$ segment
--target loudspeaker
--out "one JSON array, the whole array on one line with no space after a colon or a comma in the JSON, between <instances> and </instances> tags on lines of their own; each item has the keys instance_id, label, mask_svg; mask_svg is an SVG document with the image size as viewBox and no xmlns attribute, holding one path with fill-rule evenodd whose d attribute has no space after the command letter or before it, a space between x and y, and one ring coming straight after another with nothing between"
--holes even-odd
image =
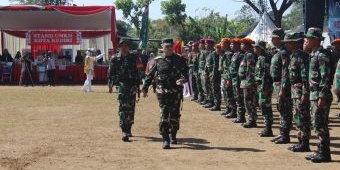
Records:
<instances>
[{"instance_id":1,"label":"loudspeaker","mask_svg":"<svg viewBox=\"0 0 340 170\"><path fill-rule=\"evenodd\" d=\"M315 27L323 29L324 18L325 12L325 1L327 0L304 0L304 4L305 20L305 30L307 33L308 28L313 27Z\"/></svg>"}]
</instances>

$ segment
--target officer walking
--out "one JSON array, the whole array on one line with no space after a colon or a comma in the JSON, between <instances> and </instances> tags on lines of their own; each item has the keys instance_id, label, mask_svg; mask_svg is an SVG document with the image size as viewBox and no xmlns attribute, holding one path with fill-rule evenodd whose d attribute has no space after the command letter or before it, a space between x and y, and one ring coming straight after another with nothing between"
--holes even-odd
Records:
<instances>
[{"instance_id":1,"label":"officer walking","mask_svg":"<svg viewBox=\"0 0 340 170\"><path fill-rule=\"evenodd\" d=\"M159 104L161 117L160 119L159 128L160 133L163 139L163 149L170 149L170 142L173 144L177 144L177 138L176 136L180 126L180 106L182 98L181 92L184 84L188 79L188 67L184 58L174 54L172 49L173 43L173 39L166 38L162 40L162 44L164 56L160 56L155 58L155 63L151 67L147 75L146 75L144 84L142 88L143 97L147 97L148 88L155 77L156 81L156 93Z\"/></svg>"},{"instance_id":2,"label":"officer walking","mask_svg":"<svg viewBox=\"0 0 340 170\"><path fill-rule=\"evenodd\" d=\"M119 121L119 125L122 130L122 139L124 142L128 142L130 137L132 137L131 128L134 122L136 95L138 91L140 79L138 72L143 69L142 63L138 60L136 55L134 55L129 52L130 48L130 41L125 38L121 38L119 42L119 52L116 56L111 59L110 64L109 76L111 79L113 85L115 85L118 93L119 111L118 109Z\"/></svg>"}]
</instances>

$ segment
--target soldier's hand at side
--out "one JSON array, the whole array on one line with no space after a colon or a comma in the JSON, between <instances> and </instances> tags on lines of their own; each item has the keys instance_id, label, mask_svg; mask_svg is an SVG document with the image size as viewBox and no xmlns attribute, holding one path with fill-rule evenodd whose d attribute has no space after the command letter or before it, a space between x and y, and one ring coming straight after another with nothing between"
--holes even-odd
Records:
<instances>
[{"instance_id":1,"label":"soldier's hand at side","mask_svg":"<svg viewBox=\"0 0 340 170\"><path fill-rule=\"evenodd\" d=\"M325 106L326 104L326 100L323 98L319 98L318 100L318 104L317 102L319 108L321 108Z\"/></svg>"},{"instance_id":2,"label":"soldier's hand at side","mask_svg":"<svg viewBox=\"0 0 340 170\"><path fill-rule=\"evenodd\" d=\"M301 103L306 103L308 99L308 95L302 95L300 99L301 101Z\"/></svg>"},{"instance_id":3,"label":"soldier's hand at side","mask_svg":"<svg viewBox=\"0 0 340 170\"><path fill-rule=\"evenodd\" d=\"M285 98L285 95L283 90L281 89L279 92L279 98L281 99Z\"/></svg>"},{"instance_id":4,"label":"soldier's hand at side","mask_svg":"<svg viewBox=\"0 0 340 170\"><path fill-rule=\"evenodd\" d=\"M229 87L231 86L231 81L229 80L226 81L226 86Z\"/></svg>"}]
</instances>

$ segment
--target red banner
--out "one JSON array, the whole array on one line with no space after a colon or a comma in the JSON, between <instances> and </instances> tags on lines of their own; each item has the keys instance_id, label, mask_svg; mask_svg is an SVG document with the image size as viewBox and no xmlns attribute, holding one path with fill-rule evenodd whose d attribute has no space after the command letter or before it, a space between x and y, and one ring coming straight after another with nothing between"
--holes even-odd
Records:
<instances>
[{"instance_id":1,"label":"red banner","mask_svg":"<svg viewBox=\"0 0 340 170\"><path fill-rule=\"evenodd\" d=\"M26 40L27 44L32 45L44 45L48 44L59 45L73 45L80 44L81 40L81 33L77 31L32 31L27 33L26 34Z\"/></svg>"}]
</instances>

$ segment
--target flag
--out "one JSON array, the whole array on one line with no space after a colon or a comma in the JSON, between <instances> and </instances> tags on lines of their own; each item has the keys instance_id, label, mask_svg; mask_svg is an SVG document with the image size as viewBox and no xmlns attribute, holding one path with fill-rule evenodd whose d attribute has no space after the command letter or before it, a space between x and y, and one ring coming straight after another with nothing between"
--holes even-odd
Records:
<instances>
[{"instance_id":1,"label":"flag","mask_svg":"<svg viewBox=\"0 0 340 170\"><path fill-rule=\"evenodd\" d=\"M149 16L149 5L148 3L145 7L142 18L141 24L141 28L139 38L140 39L139 48L142 49L146 50L147 49L148 39L148 32Z\"/></svg>"}]
</instances>

